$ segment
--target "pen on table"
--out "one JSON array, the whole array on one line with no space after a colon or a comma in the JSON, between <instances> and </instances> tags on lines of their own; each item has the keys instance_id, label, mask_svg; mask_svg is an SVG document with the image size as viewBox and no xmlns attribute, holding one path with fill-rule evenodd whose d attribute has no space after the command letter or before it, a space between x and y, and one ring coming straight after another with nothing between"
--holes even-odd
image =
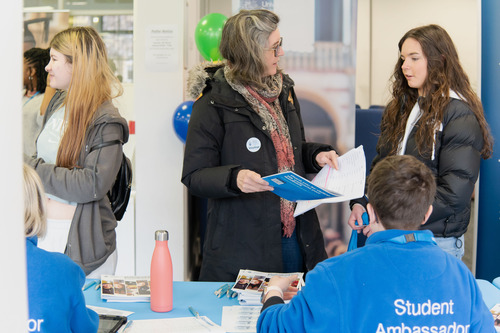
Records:
<instances>
[{"instance_id":1,"label":"pen on table","mask_svg":"<svg viewBox=\"0 0 500 333\"><path fill-rule=\"evenodd\" d=\"M223 285L216 290L215 290L214 294L218 296L225 291L228 285L229 284L225 284Z\"/></svg>"},{"instance_id":2,"label":"pen on table","mask_svg":"<svg viewBox=\"0 0 500 333\"><path fill-rule=\"evenodd\" d=\"M96 290L100 289L101 285L101 281L100 283L99 281L95 287L95 291Z\"/></svg>"},{"instance_id":3,"label":"pen on table","mask_svg":"<svg viewBox=\"0 0 500 333\"><path fill-rule=\"evenodd\" d=\"M193 307L189 306L189 308L188 308L190 312L194 317L199 318L200 316L199 314Z\"/></svg>"},{"instance_id":4,"label":"pen on table","mask_svg":"<svg viewBox=\"0 0 500 333\"><path fill-rule=\"evenodd\" d=\"M204 322L210 326L214 326L214 324L209 320L205 317L200 317L199 313L192 307L190 305L189 308L188 308L190 312L195 318Z\"/></svg>"},{"instance_id":5,"label":"pen on table","mask_svg":"<svg viewBox=\"0 0 500 333\"><path fill-rule=\"evenodd\" d=\"M82 289L84 291L88 289L97 283L97 281L93 280L95 281L92 281L86 284Z\"/></svg>"},{"instance_id":6,"label":"pen on table","mask_svg":"<svg viewBox=\"0 0 500 333\"><path fill-rule=\"evenodd\" d=\"M128 321L123 330L122 333L125 333L127 329L131 328L133 321Z\"/></svg>"},{"instance_id":7,"label":"pen on table","mask_svg":"<svg viewBox=\"0 0 500 333\"><path fill-rule=\"evenodd\" d=\"M231 285L227 284L225 284L217 290L216 290L215 294L220 298L227 293L227 291L231 289Z\"/></svg>"}]
</instances>

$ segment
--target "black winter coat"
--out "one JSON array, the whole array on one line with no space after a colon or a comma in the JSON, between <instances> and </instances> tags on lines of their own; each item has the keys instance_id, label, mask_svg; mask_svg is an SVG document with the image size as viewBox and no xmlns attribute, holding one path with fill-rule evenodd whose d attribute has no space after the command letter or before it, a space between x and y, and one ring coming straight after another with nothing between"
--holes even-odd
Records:
<instances>
[{"instance_id":1,"label":"black winter coat","mask_svg":"<svg viewBox=\"0 0 500 333\"><path fill-rule=\"evenodd\" d=\"M276 154L272 141L259 116L255 113L242 96L231 88L224 78L223 69L219 69L215 74L208 79L202 96L194 103L187 134L183 170L182 181L194 195L208 198L208 213L200 280L225 281L234 281L240 269L250 269L269 272L282 272L280 198L271 192L243 193L236 186L237 172L241 169L249 169L263 176L278 173ZM299 107L293 88L294 82L285 74L283 80L283 89L279 97L284 115L289 127L295 158L295 172L303 176L307 173L318 172L320 168L315 161L315 156L321 151L332 150L331 146L306 142ZM305 270L310 270L319 262L326 259L323 237L315 211L312 210L296 218L296 229L305 264ZM250 139L260 141L260 148L254 152L248 145Z\"/></svg>"},{"instance_id":2,"label":"black winter coat","mask_svg":"<svg viewBox=\"0 0 500 333\"><path fill-rule=\"evenodd\" d=\"M465 233L469 224L471 199L475 184L479 173L482 147L484 142L481 129L476 117L468 105L460 100L451 98L445 110L441 130L437 132L434 150L434 158L426 158L419 154L415 139L416 128L421 125L419 120L409 136L406 147L405 154L414 156L428 166L434 174L437 184L437 190L433 205L433 211L428 221L420 228L431 230L436 237L459 237ZM381 160L389 154L389 148L382 145L383 140L379 140L377 146L377 155L371 164L371 169ZM351 201L351 205L355 203L360 203L366 206L366 201L362 199Z\"/></svg>"}]
</instances>

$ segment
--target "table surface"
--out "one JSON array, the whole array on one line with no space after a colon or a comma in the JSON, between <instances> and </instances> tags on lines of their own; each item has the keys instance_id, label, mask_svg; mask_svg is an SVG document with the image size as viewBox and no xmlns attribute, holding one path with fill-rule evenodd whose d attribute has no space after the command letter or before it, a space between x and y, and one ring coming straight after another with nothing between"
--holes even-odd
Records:
<instances>
[{"instance_id":1,"label":"table surface","mask_svg":"<svg viewBox=\"0 0 500 333\"><path fill-rule=\"evenodd\" d=\"M149 302L106 302L100 298L100 290L95 290L94 286L84 291L87 306L88 305L109 308L133 312L128 318L132 320L188 317L192 316L188 309L191 305L202 316L206 316L219 325L221 325L222 313L223 306L233 306L239 304L236 298L218 297L214 295L214 291L226 283L222 282L202 282L192 281L186 282L178 281L174 281L173 286L173 309L165 313L159 313L151 311ZM486 305L490 309L496 304L500 304L500 289L487 280L477 279L477 282L480 288ZM93 280L87 280L87 283Z\"/></svg>"},{"instance_id":2,"label":"table surface","mask_svg":"<svg viewBox=\"0 0 500 333\"><path fill-rule=\"evenodd\" d=\"M174 281L173 286L173 308L170 312L161 313L153 312L150 308L150 302L108 302L100 298L100 289L96 290L92 287L83 292L86 300L86 305L88 305L135 312L129 316L129 320L170 318L189 317L193 316L188 309L191 305L202 316L206 316L220 326L222 317L222 308L225 306L233 306L239 304L236 298L228 298L225 296L219 299L213 292L226 283L222 282L198 282L192 281L188 282ZM86 283L93 281L87 280Z\"/></svg>"}]
</instances>

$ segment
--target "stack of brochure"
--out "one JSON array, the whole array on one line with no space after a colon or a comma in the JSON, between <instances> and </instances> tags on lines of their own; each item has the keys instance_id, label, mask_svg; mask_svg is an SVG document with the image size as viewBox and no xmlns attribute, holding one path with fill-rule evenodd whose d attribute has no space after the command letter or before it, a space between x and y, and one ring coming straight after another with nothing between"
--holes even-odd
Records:
<instances>
[{"instance_id":1,"label":"stack of brochure","mask_svg":"<svg viewBox=\"0 0 500 333\"><path fill-rule=\"evenodd\" d=\"M293 287L301 288L304 284L302 272L290 273L270 273L251 270L240 270L235 283L232 288L232 290L238 293L238 300L240 305L261 305L260 300L262 292L268 284L271 277L277 275L285 277L295 275L297 275L297 279L292 283Z\"/></svg>"},{"instance_id":2,"label":"stack of brochure","mask_svg":"<svg viewBox=\"0 0 500 333\"><path fill-rule=\"evenodd\" d=\"M109 302L150 302L150 278L147 276L140 277L134 276L125 276L103 275L101 277L101 299L106 300Z\"/></svg>"}]
</instances>

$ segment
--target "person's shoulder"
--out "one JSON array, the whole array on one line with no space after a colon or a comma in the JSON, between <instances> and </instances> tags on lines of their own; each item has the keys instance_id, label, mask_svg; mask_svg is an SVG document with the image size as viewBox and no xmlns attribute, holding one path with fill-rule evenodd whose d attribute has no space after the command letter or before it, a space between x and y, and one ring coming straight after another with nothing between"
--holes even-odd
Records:
<instances>
[{"instance_id":1,"label":"person's shoulder","mask_svg":"<svg viewBox=\"0 0 500 333\"><path fill-rule=\"evenodd\" d=\"M42 249L38 249L44 252L45 256L49 259L55 264L59 266L64 266L66 270L67 269L73 270L77 270L80 268L70 257L65 254L57 252L52 252L46 251Z\"/></svg>"},{"instance_id":2,"label":"person's shoulder","mask_svg":"<svg viewBox=\"0 0 500 333\"><path fill-rule=\"evenodd\" d=\"M85 278L85 275L83 271L73 260L63 253L54 252L50 252L40 248L35 245L30 244L28 247L28 266L38 267L42 267L47 274L49 273L55 276L69 276L79 280ZM66 280L66 277L61 280Z\"/></svg>"},{"instance_id":3,"label":"person's shoulder","mask_svg":"<svg viewBox=\"0 0 500 333\"><path fill-rule=\"evenodd\" d=\"M478 133L479 129L479 124L476 116L469 105L464 101L459 99L451 98L451 99L445 110L443 117L443 126L446 128L452 128L459 132L462 130L466 133L470 133L474 129L474 133Z\"/></svg>"},{"instance_id":4,"label":"person's shoulder","mask_svg":"<svg viewBox=\"0 0 500 333\"><path fill-rule=\"evenodd\" d=\"M314 281L314 283L328 283L325 281L337 281L336 284L344 285L350 277L357 276L364 273L367 267L371 267L373 263L374 254L367 250L367 246L366 246L341 254L341 255L328 258L319 263L310 271L306 275L306 283ZM338 273L342 271L342 275Z\"/></svg>"},{"instance_id":5,"label":"person's shoulder","mask_svg":"<svg viewBox=\"0 0 500 333\"><path fill-rule=\"evenodd\" d=\"M223 70L224 64L220 63L204 62L190 69L188 73L187 84L187 90L188 94L192 99L196 99L208 88L215 84L223 78Z\"/></svg>"},{"instance_id":6,"label":"person's shoulder","mask_svg":"<svg viewBox=\"0 0 500 333\"><path fill-rule=\"evenodd\" d=\"M447 106L445 110L445 118L453 118L472 115L473 116L475 115L474 114L470 106L464 101L460 99L452 98L450 98L450 101Z\"/></svg>"},{"instance_id":7,"label":"person's shoulder","mask_svg":"<svg viewBox=\"0 0 500 333\"><path fill-rule=\"evenodd\" d=\"M352 267L352 263L365 260L367 252L374 246L372 245L369 247L366 246L352 250L337 256L331 257L319 263L318 263L317 267L322 267L325 269L330 270L334 267Z\"/></svg>"},{"instance_id":8,"label":"person's shoulder","mask_svg":"<svg viewBox=\"0 0 500 333\"><path fill-rule=\"evenodd\" d=\"M287 74L283 72L282 71L283 84L284 86L289 88L294 86L295 84L292 78Z\"/></svg>"},{"instance_id":9,"label":"person's shoulder","mask_svg":"<svg viewBox=\"0 0 500 333\"><path fill-rule=\"evenodd\" d=\"M104 102L98 107L97 112L97 117L102 116L100 115L116 116L120 116L118 108L117 108L111 100L109 100Z\"/></svg>"},{"instance_id":10,"label":"person's shoulder","mask_svg":"<svg viewBox=\"0 0 500 333\"><path fill-rule=\"evenodd\" d=\"M94 120L94 124L97 125L105 123L117 123L123 126L124 129L128 132L128 126L127 121L120 113L118 109L111 100L106 101L99 106L96 112Z\"/></svg>"}]
</instances>

